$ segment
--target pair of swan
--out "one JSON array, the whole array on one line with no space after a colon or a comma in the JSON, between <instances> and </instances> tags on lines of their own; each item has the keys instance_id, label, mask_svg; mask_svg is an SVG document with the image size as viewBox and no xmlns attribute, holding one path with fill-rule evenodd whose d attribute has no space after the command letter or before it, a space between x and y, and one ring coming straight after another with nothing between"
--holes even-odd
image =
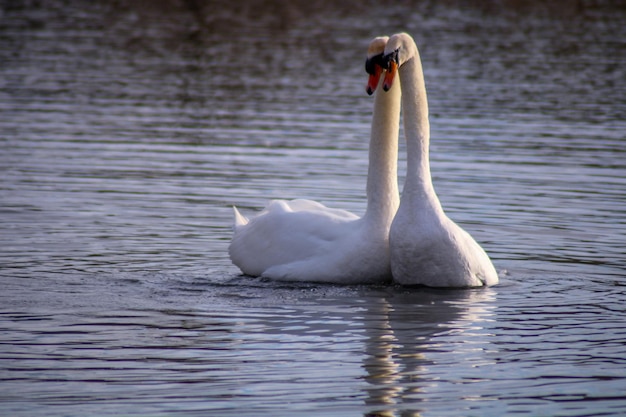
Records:
<instances>
[{"instance_id":1,"label":"pair of swan","mask_svg":"<svg viewBox=\"0 0 626 417\"><path fill-rule=\"evenodd\" d=\"M232 261L246 275L267 277L275 280L325 282L346 284L396 282L405 285L424 285L434 287L477 287L497 284L498 276L487 254L469 234L446 216L435 193L430 175L428 106L421 62L416 44L408 34L401 33L390 37L377 37L370 43L366 64L369 77L367 88L369 95L382 84L382 90L376 92L371 130L367 187L367 209L362 218L343 210L328 208L316 202L307 200L274 200L254 218L247 219L235 208L235 229L229 252ZM400 202L397 181L397 160L400 105L404 112L404 127L407 144L407 175Z\"/></svg>"}]
</instances>

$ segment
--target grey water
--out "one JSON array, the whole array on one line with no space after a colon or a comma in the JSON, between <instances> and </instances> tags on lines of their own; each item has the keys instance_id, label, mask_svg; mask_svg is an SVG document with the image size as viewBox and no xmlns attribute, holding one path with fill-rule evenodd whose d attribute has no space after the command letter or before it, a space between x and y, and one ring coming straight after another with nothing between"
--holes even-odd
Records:
<instances>
[{"instance_id":1,"label":"grey water","mask_svg":"<svg viewBox=\"0 0 626 417\"><path fill-rule=\"evenodd\" d=\"M503 416L617 416L626 414L626 12L618 1L389 2L163 1L152 2L52 0L0 2L0 414L15 416L262 416ZM372 98L365 94L364 52L371 37L402 31L412 33L420 48L430 102L432 179L447 214L472 234L489 253L502 279L498 287L464 290L279 283L242 276L228 259L233 204L252 215L273 198L307 198L362 214L365 208L365 181ZM399 182L403 183L404 149L401 145Z\"/></svg>"}]
</instances>

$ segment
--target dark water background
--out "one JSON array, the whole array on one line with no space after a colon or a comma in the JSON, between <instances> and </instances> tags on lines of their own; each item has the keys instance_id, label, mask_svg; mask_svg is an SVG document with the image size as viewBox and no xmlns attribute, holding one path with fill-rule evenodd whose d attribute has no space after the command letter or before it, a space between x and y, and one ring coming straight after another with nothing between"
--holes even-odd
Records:
<instances>
[{"instance_id":1,"label":"dark water background","mask_svg":"<svg viewBox=\"0 0 626 417\"><path fill-rule=\"evenodd\" d=\"M50 1L0 1L0 390L0 414L16 416L117 415L225 415L553 416L626 415L626 7L620 2L586 1L389 2L269 1ZM501 285L483 290L439 291L393 287L352 287L275 283L240 276L227 257L233 204L252 214L271 198L308 198L363 214L371 99L365 93L364 55L370 38L403 30L412 34L420 46L429 97L432 133L431 158L435 186L446 211L484 246L501 274Z\"/></svg>"}]
</instances>

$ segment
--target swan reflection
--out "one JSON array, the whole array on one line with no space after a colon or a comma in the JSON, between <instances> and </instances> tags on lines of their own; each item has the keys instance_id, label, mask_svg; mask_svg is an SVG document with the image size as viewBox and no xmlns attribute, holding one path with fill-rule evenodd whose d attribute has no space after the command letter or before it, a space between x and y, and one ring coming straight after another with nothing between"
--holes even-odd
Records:
<instances>
[{"instance_id":1,"label":"swan reflection","mask_svg":"<svg viewBox=\"0 0 626 417\"><path fill-rule=\"evenodd\" d=\"M365 321L367 335L366 346L366 356L362 365L366 372L365 379L367 383L366 416L418 416L425 389L436 385L436 377L423 378L427 374L433 375L433 368L438 364L430 357L439 352L450 352L464 356L467 345L451 346L435 339L453 331L458 340L459 333L470 332L477 329L476 322L488 320L491 313L488 302L495 298L495 292L488 288L475 290L455 290L449 291L418 289L405 290L401 293L382 294L370 303Z\"/></svg>"}]
</instances>

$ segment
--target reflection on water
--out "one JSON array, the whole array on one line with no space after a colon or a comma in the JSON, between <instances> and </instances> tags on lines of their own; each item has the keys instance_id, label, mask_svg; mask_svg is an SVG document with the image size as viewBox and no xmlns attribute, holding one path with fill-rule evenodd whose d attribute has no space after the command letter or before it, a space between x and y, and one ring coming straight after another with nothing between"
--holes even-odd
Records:
<instances>
[{"instance_id":1,"label":"reflection on water","mask_svg":"<svg viewBox=\"0 0 626 417\"><path fill-rule=\"evenodd\" d=\"M445 368L444 362L434 358L436 353L440 358L452 352L455 356L455 366L464 361L471 361L475 367L494 364L483 357L484 351L469 339L473 336L479 336L480 326L474 323L482 321L489 321L492 314L486 304L494 299L491 289L474 291L428 291L388 294L370 305L366 322L367 339L365 343L367 354L364 367L367 372L366 381L372 386L367 389L369 396L364 402L373 410L372 415L395 415L395 411L407 412L412 413L422 409L421 403L425 393L438 383L432 378L436 366L441 374ZM456 339L464 340L463 344L457 346L439 342L444 337L452 332Z\"/></svg>"},{"instance_id":2,"label":"reflection on water","mask_svg":"<svg viewBox=\"0 0 626 417\"><path fill-rule=\"evenodd\" d=\"M0 413L15 415L360 415L624 415L624 237L626 229L625 103L625 10L608 2L552 2L545 4L509 1L388 4L252 1L52 2L7 2L1 6L0 39ZM282 284L242 278L227 257L233 204L253 213L271 198L309 198L362 215L372 99L364 94L364 48L373 36L408 30L420 45L429 96L432 134L431 155L435 187L449 215L469 230L488 251L502 275L500 286L480 291L434 291L388 287L365 288Z\"/></svg>"}]
</instances>

